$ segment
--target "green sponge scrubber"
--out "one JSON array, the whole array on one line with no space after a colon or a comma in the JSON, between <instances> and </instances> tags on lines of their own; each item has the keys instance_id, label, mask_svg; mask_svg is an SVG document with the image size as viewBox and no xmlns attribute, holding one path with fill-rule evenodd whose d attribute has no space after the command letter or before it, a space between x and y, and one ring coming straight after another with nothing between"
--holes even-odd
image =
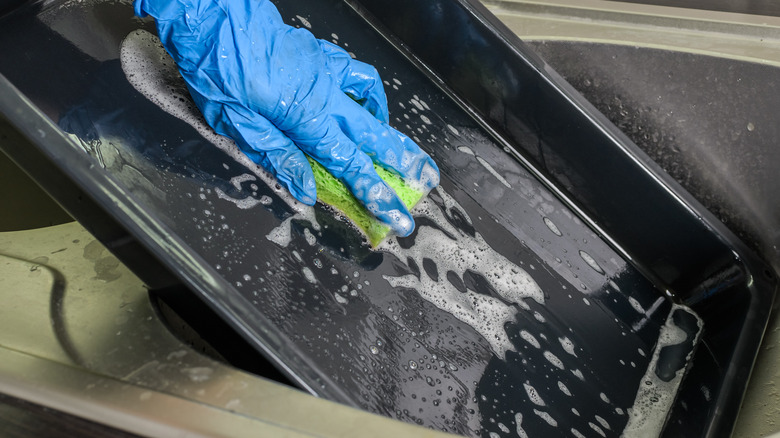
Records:
<instances>
[{"instance_id":1,"label":"green sponge scrubber","mask_svg":"<svg viewBox=\"0 0 780 438\"><path fill-rule=\"evenodd\" d=\"M390 231L390 228L379 221L355 198L346 186L332 175L320 164L308 156L315 180L318 200L338 210L354 223L367 237L371 245L375 247L385 239ZM394 190L409 211L420 201L424 193L405 185L401 177L381 167L373 164L377 174Z\"/></svg>"}]
</instances>

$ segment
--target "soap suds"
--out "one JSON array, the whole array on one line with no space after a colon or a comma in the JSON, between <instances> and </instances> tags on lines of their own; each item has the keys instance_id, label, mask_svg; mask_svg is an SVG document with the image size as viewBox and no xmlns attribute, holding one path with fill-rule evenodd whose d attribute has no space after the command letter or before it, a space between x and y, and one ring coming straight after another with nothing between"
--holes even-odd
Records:
<instances>
[{"instance_id":1,"label":"soap suds","mask_svg":"<svg viewBox=\"0 0 780 438\"><path fill-rule=\"evenodd\" d=\"M219 188L215 188L215 192L220 199L226 200L235 204L238 208L243 209L249 209L259 204L263 204L262 199L257 199L252 197L242 198L244 199L230 197L230 196L226 194Z\"/></svg>"},{"instance_id":2,"label":"soap suds","mask_svg":"<svg viewBox=\"0 0 780 438\"><path fill-rule=\"evenodd\" d=\"M538 406L543 406L541 407L547 406L535 388L529 384L525 383L523 385L525 389L528 396L532 403L536 404Z\"/></svg>"},{"instance_id":3,"label":"soap suds","mask_svg":"<svg viewBox=\"0 0 780 438\"><path fill-rule=\"evenodd\" d=\"M562 392L566 395L568 396L572 396L572 395L570 391L566 385L562 382L558 381L558 386L561 391Z\"/></svg>"},{"instance_id":4,"label":"soap suds","mask_svg":"<svg viewBox=\"0 0 780 438\"><path fill-rule=\"evenodd\" d=\"M597 262L591 255L584 251L580 249L579 253L582 259L593 269L600 274L604 274L605 272Z\"/></svg>"},{"instance_id":5,"label":"soap suds","mask_svg":"<svg viewBox=\"0 0 780 438\"><path fill-rule=\"evenodd\" d=\"M576 357L577 356L575 350L575 348L573 342L566 337L561 337L560 339L559 337L559 342L564 350L565 351L569 354Z\"/></svg>"},{"instance_id":6,"label":"soap suds","mask_svg":"<svg viewBox=\"0 0 780 438\"><path fill-rule=\"evenodd\" d=\"M521 330L520 335L524 340L533 346L538 349L542 347L541 346L538 340L531 334L525 330Z\"/></svg>"},{"instance_id":7,"label":"soap suds","mask_svg":"<svg viewBox=\"0 0 780 438\"><path fill-rule=\"evenodd\" d=\"M550 219L548 217L544 217L543 220L545 224L551 232L558 236L562 236L562 233L554 222Z\"/></svg>"},{"instance_id":8,"label":"soap suds","mask_svg":"<svg viewBox=\"0 0 780 438\"><path fill-rule=\"evenodd\" d=\"M546 412L535 409L533 411L535 414L541 418L551 426L553 427L557 427L557 421L555 420Z\"/></svg>"},{"instance_id":9,"label":"soap suds","mask_svg":"<svg viewBox=\"0 0 780 438\"><path fill-rule=\"evenodd\" d=\"M249 174L244 174L237 176L230 179L230 183L239 191L242 191L242 183L249 181L256 181L257 179L255 175Z\"/></svg>"},{"instance_id":10,"label":"soap suds","mask_svg":"<svg viewBox=\"0 0 780 438\"><path fill-rule=\"evenodd\" d=\"M556 356L552 353L548 351L544 351L543 355L549 362L557 368L561 369L561 370L565 369L562 361Z\"/></svg>"},{"instance_id":11,"label":"soap suds","mask_svg":"<svg viewBox=\"0 0 780 438\"><path fill-rule=\"evenodd\" d=\"M419 266L423 266L423 259L431 259L441 273L451 272L462 278L468 271L480 274L492 284L494 290L506 301L527 310L528 305L522 301L530 298L541 304L545 301L542 291L528 273L498 253L477 232L473 237L452 226L444 215L456 208L462 217L468 217L464 209L441 188L437 188L436 193L444 202L444 210L434 203L430 197L423 199L414 209L415 213L426 216L442 229L424 225L418 227L414 246L402 249L395 238L387 240L379 249L392 254L402 261L411 259ZM488 342L496 355L503 358L506 352L515 349L503 327L508 322L514 320L517 311L516 307L496 298L468 290L463 294L443 274L436 280L427 275L414 276L410 274L398 277L383 276L391 286L415 289L426 300L470 326Z\"/></svg>"},{"instance_id":12,"label":"soap suds","mask_svg":"<svg viewBox=\"0 0 780 438\"><path fill-rule=\"evenodd\" d=\"M645 374L640 383L633 406L628 409L628 422L621 436L625 437L642 436L660 436L682 381L686 366L679 369L671 380L665 381L656 375L656 371L661 351L664 347L678 345L687 340L688 334L682 329L676 326L672 316L678 311L695 315L684 307L679 305L673 305L668 317L659 334L658 341ZM702 322L696 315L699 330L696 334L693 343L695 345L701 333ZM693 353L692 350L686 358L686 362L690 360Z\"/></svg>"},{"instance_id":13,"label":"soap suds","mask_svg":"<svg viewBox=\"0 0 780 438\"><path fill-rule=\"evenodd\" d=\"M287 247L290 243L292 239L292 220L299 220L308 221L316 231L320 229L319 224L316 219L313 209L310 210L304 210L293 215L284 220L282 223L273 229L266 235L266 239L282 247Z\"/></svg>"}]
</instances>

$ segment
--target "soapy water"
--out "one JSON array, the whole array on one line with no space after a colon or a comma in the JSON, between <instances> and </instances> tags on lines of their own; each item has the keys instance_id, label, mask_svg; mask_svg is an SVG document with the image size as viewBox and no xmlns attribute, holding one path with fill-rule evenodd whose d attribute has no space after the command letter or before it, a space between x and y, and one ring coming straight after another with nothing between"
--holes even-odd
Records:
<instances>
[{"instance_id":1,"label":"soapy water","mask_svg":"<svg viewBox=\"0 0 780 438\"><path fill-rule=\"evenodd\" d=\"M319 230L320 226L316 219L313 209L302 209L302 210L287 218L278 226L273 229L266 235L266 239L276 244L281 247L287 247L292 240L292 223L297 220L302 221L308 221L315 230ZM310 241L311 237L306 240Z\"/></svg>"},{"instance_id":2,"label":"soapy water","mask_svg":"<svg viewBox=\"0 0 780 438\"><path fill-rule=\"evenodd\" d=\"M605 438L606 438L606 434L604 432L600 427L595 424L591 422L589 422L588 425L590 428L596 432L601 436Z\"/></svg>"},{"instance_id":3,"label":"soapy water","mask_svg":"<svg viewBox=\"0 0 780 438\"><path fill-rule=\"evenodd\" d=\"M524 340L537 349L541 348L541 345L537 339L531 334L527 331L525 330L521 330L520 335Z\"/></svg>"},{"instance_id":4,"label":"soapy water","mask_svg":"<svg viewBox=\"0 0 780 438\"><path fill-rule=\"evenodd\" d=\"M530 310L527 299L544 305L544 296L541 289L527 272L491 248L479 233L466 233L451 224L448 219L455 212L465 223L472 224L472 220L459 203L442 188L438 188L412 211L414 215L428 218L428 222L419 226L412 246L401 245L395 237L389 239L377 249L403 261L411 260L418 266L432 262L439 274L436 279L423 270L419 274L383 275L384 280L393 287L412 289L422 298L468 325L484 339L497 357L504 358L507 352L516 350L505 329L506 322L516 322L518 313ZM270 199L257 199L246 192L245 183L259 180L275 190L278 196L294 209L295 213L266 235L267 240L286 248L293 239L292 222L307 221L315 231L320 229L312 208L298 202L277 185L273 177L246 157L231 140L213 133L192 104L175 67L155 36L142 30L128 36L122 46L122 66L131 85L167 112L190 124L204 137L252 172L231 179L231 184L249 196L238 200L216 189L217 197L234 203L238 208L251 208L259 203L268 205ZM501 299L467 290L464 294L448 278L448 273L462 280L467 273L481 275ZM540 198L537 208L542 215L544 223L554 235L561 237L563 233L547 216L551 211L547 201ZM534 386L524 384L528 397L536 406L546 406ZM579 255L594 271L604 275L604 269L584 250ZM574 345L566 336L557 338L566 353L577 357ZM555 369L563 369L563 364L557 356L545 350L542 354ZM299 269L305 279L312 284L318 283L317 274L310 268ZM526 330L520 336L531 346L541 349L539 341ZM507 187L511 187L495 170L478 160L488 171ZM596 417L590 430L611 430ZM518 436L525 436L521 424L523 417L519 412L515 418ZM419 111L430 109L421 100L413 99L412 106ZM347 293L335 295L335 301L341 305L348 304ZM304 231L308 245L313 245L316 238L307 227ZM557 389L569 396L573 392L560 381ZM580 380L586 380L581 370L569 370ZM460 135L459 131L451 125L446 126L452 134ZM410 361L407 366L418 367L417 362ZM616 283L610 282L614 290L620 291ZM602 393L605 404L610 400ZM545 413L553 423L557 421Z\"/></svg>"},{"instance_id":5,"label":"soapy water","mask_svg":"<svg viewBox=\"0 0 780 438\"><path fill-rule=\"evenodd\" d=\"M240 199L234 198L226 194L225 192L218 188L215 188L215 191L220 199L226 200L235 204L238 208L243 209L249 209L259 204L263 204L267 205L270 204L269 199L259 199L251 197Z\"/></svg>"},{"instance_id":6,"label":"soapy water","mask_svg":"<svg viewBox=\"0 0 780 438\"><path fill-rule=\"evenodd\" d=\"M577 356L576 352L575 351L575 347L572 341L566 337L560 337L559 341L563 349L569 354L575 357Z\"/></svg>"},{"instance_id":7,"label":"soapy water","mask_svg":"<svg viewBox=\"0 0 780 438\"><path fill-rule=\"evenodd\" d=\"M516 413L515 416L516 429L516 433L519 438L528 438L528 435L522 426L523 417L522 413Z\"/></svg>"},{"instance_id":8,"label":"soapy water","mask_svg":"<svg viewBox=\"0 0 780 438\"><path fill-rule=\"evenodd\" d=\"M516 306L528 309L523 300L529 298L543 304L543 292L526 272L491 248L478 233L473 237L455 228L445 219L444 214L457 210L462 217L469 218L461 206L441 188L436 191L444 204L444 211L429 198L422 199L413 212L429 218L440 227L419 226L415 245L410 248L402 248L393 237L387 240L380 250L393 254L401 260L413 259L421 267L425 258L434 257L440 273L452 272L461 278L469 271L480 274L491 283L504 301L468 290L464 295L444 276L435 280L427 276L406 275L398 277L384 276L391 286L415 289L428 301L472 327L490 344L494 353L500 357L513 348L503 324L514 320L517 311ZM230 182L240 190L241 183L258 179L270 187L278 187L273 176L254 163L228 138L218 135L209 127L189 98L185 85L174 64L156 36L142 29L129 34L122 43L120 57L123 71L133 87L166 112L188 123L206 139L254 173L236 177ZM292 239L292 221L305 219L318 228L313 208L298 202L283 189L276 189L277 194L297 212L266 235L267 239L285 248ZM233 199L222 191L217 191L218 196L234 203L240 208L250 208L262 202L254 198ZM412 102L417 108L426 109L428 105L416 98ZM311 281L314 274L304 270L307 280Z\"/></svg>"},{"instance_id":9,"label":"soapy water","mask_svg":"<svg viewBox=\"0 0 780 438\"><path fill-rule=\"evenodd\" d=\"M605 272L598 263L591 255L584 251L580 249L579 253L582 259L594 270L600 274L604 274Z\"/></svg>"},{"instance_id":10,"label":"soapy water","mask_svg":"<svg viewBox=\"0 0 780 438\"><path fill-rule=\"evenodd\" d=\"M557 421L552 418L549 413L535 409L533 409L533 412L551 426L553 427L557 427Z\"/></svg>"},{"instance_id":11,"label":"soapy water","mask_svg":"<svg viewBox=\"0 0 780 438\"><path fill-rule=\"evenodd\" d=\"M468 289L464 294L443 274L434 279L429 274L392 276L383 276L392 287L415 289L425 300L470 326L488 342L496 355L503 358L507 352L516 350L503 326L507 323L514 320L519 308L530 310L524 299L532 299L540 304L544 303L543 292L527 272L497 252L477 232L472 236L453 226L445 216L457 211L460 216L468 218L468 214L452 197L439 187L413 209L414 213L428 218L436 227L423 224L418 227L414 245L407 248L402 247L396 238L389 239L380 246L379 250L392 254L400 260L412 260L419 266L424 266L426 258L432 261L441 274L452 273L460 279L468 272L478 273L491 283L494 290L502 299L484 295ZM432 200L434 194L443 201L441 207Z\"/></svg>"},{"instance_id":12,"label":"soapy water","mask_svg":"<svg viewBox=\"0 0 780 438\"><path fill-rule=\"evenodd\" d=\"M545 407L546 404L537 391L534 387L527 383L522 384L531 402L538 406Z\"/></svg>"},{"instance_id":13,"label":"soapy water","mask_svg":"<svg viewBox=\"0 0 780 438\"><path fill-rule=\"evenodd\" d=\"M558 386L561 392L570 397L572 396L571 392L570 391L568 388L563 382L559 381L558 382Z\"/></svg>"},{"instance_id":14,"label":"soapy water","mask_svg":"<svg viewBox=\"0 0 780 438\"><path fill-rule=\"evenodd\" d=\"M604 429L611 430L611 428L608 422L603 418L597 415L593 416L596 420Z\"/></svg>"},{"instance_id":15,"label":"soapy water","mask_svg":"<svg viewBox=\"0 0 780 438\"><path fill-rule=\"evenodd\" d=\"M656 372L660 358L661 350L665 347L678 345L689 340L695 345L700 335L703 324L700 318L683 306L674 305L661 331L650 362L638 390L632 408L628 410L629 420L621 436L625 437L642 436L660 436L679 389L686 369L685 365L677 370L672 378L667 381L659 377ZM675 312L683 312L696 319L698 327L692 339L688 339L691 335L675 324L674 317ZM691 349L685 359L685 363L689 362L693 353Z\"/></svg>"},{"instance_id":16,"label":"soapy water","mask_svg":"<svg viewBox=\"0 0 780 438\"><path fill-rule=\"evenodd\" d=\"M562 233L557 226L550 218L544 216L543 220L546 226L556 235L560 237L564 235Z\"/></svg>"},{"instance_id":17,"label":"soapy water","mask_svg":"<svg viewBox=\"0 0 780 438\"><path fill-rule=\"evenodd\" d=\"M565 369L565 368L562 361L550 351L546 351L542 354L547 360L557 368L561 369L561 370Z\"/></svg>"}]
</instances>

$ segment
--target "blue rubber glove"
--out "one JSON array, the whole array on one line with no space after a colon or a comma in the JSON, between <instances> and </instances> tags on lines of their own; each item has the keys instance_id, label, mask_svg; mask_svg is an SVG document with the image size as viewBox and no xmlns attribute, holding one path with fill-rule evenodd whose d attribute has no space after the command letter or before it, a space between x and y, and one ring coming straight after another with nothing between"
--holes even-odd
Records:
<instances>
[{"instance_id":1,"label":"blue rubber glove","mask_svg":"<svg viewBox=\"0 0 780 438\"><path fill-rule=\"evenodd\" d=\"M212 128L220 134L232 138L251 159L271 172L299 200L309 205L317 202L314 177L304 153L312 157L343 182L377 219L389 225L394 232L402 236L410 235L414 228L413 218L393 190L380 179L373 168L372 161L399 174L410 184L428 191L439 184L439 172L435 162L409 138L389 126L386 96L376 70L370 65L354 60L343 49L314 37L309 31L285 25L274 5L268 0L135 0L136 15L155 17L160 40L177 64L195 102Z\"/></svg>"}]
</instances>

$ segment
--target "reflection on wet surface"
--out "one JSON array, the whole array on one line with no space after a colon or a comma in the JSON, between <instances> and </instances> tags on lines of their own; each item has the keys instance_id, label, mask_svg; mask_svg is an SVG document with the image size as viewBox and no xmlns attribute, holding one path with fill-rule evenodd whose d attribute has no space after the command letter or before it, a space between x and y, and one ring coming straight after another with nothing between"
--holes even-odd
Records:
<instances>
[{"instance_id":1,"label":"reflection on wet surface","mask_svg":"<svg viewBox=\"0 0 780 438\"><path fill-rule=\"evenodd\" d=\"M56 51L63 69L38 71L35 82L22 78L32 64L3 62L0 68L25 93L42 80L57 85L30 95L57 124L79 141L73 143L103 168L233 286L227 295L213 297L241 310L241 315L263 315L240 320L254 333L274 333L292 347L278 358L308 367L291 372L321 377L307 382L316 394L347 401L374 412L442 430L474 436L514 432L521 436L589 435L618 436L630 422L644 377L655 368L658 338L676 324L672 305L643 277L498 145L457 105L367 25L335 27L344 17L362 24L341 2L299 2L278 6L292 25L303 25L378 67L387 85L392 124L418 142L440 164L443 184L413 211L418 227L412 237L390 240L376 251L368 248L355 230L321 206L310 208L295 204L266 174L242 156L228 140L215 135L203 125L175 74L153 41L150 21L133 18L127 2L77 2L52 5L35 17L23 16L0 33L1 58L21 56L13 35L34 29L44 36L34 51L40 58ZM681 377L691 345L676 354L684 359L670 372ZM99 48L88 42L105 32L112 34ZM664 413L672 401L660 399L651 411ZM149 76L139 81L133 68L143 64ZM104 20L117 26L74 26L80 22L100 23ZM205 370L189 370L191 380L205 378ZM677 387L659 388L672 398Z\"/></svg>"}]
</instances>

